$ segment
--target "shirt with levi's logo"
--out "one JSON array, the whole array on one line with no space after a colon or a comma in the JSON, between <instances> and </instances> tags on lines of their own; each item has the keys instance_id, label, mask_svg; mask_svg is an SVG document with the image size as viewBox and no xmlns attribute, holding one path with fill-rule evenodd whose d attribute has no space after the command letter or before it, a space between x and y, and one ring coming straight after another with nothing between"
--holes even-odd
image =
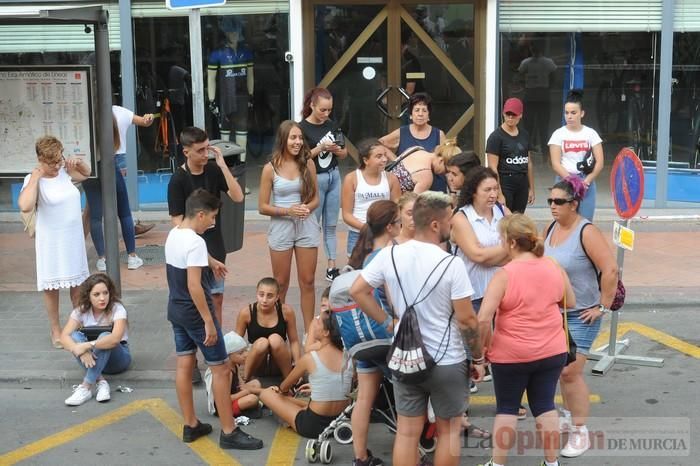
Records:
<instances>
[{"instance_id":1,"label":"shirt with levi's logo","mask_svg":"<svg viewBox=\"0 0 700 466\"><path fill-rule=\"evenodd\" d=\"M524 130L518 127L518 133L515 137L509 134L499 126L488 138L486 146L486 150L487 154L497 155L499 158L497 169L499 175L527 174L529 161L529 134Z\"/></svg>"},{"instance_id":2,"label":"shirt with levi's logo","mask_svg":"<svg viewBox=\"0 0 700 466\"><path fill-rule=\"evenodd\" d=\"M592 150L595 146L602 143L602 140L596 131L591 128L584 125L579 131L572 131L565 126L558 129L553 133L549 141L548 145L556 145L561 147L562 156L561 163L564 169L571 174L579 174L576 164L583 160L587 153Z\"/></svg>"}]
</instances>

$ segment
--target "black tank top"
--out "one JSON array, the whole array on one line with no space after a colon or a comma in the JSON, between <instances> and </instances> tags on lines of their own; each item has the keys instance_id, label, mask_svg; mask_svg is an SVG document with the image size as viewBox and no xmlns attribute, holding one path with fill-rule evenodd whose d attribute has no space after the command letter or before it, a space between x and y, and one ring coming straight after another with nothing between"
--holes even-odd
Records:
<instances>
[{"instance_id":1,"label":"black tank top","mask_svg":"<svg viewBox=\"0 0 700 466\"><path fill-rule=\"evenodd\" d=\"M257 303L253 303L248 306L251 314L251 320L247 328L247 335L250 343L254 343L259 338L268 338L273 334L279 334L286 342L287 338L287 324L284 318L280 301L275 302L275 308L278 318L278 323L273 327L262 327L257 320Z\"/></svg>"}]
</instances>

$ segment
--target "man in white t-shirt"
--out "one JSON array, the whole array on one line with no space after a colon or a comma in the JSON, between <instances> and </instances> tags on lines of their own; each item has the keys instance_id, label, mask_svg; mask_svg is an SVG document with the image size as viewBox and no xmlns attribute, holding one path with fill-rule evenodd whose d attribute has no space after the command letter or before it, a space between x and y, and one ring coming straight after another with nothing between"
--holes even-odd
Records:
<instances>
[{"instance_id":1,"label":"man in white t-shirt","mask_svg":"<svg viewBox=\"0 0 700 466\"><path fill-rule=\"evenodd\" d=\"M462 260L453 260L440 244L449 240L452 203L450 195L429 191L420 194L414 205L413 214L416 232L414 240L382 250L364 269L351 288L351 295L366 314L378 321L385 321L385 314L373 296L373 290L383 285L387 286L396 314L400 320L408 304L421 301L414 306L417 316L424 345L437 364L422 382L412 384L393 382L398 419L393 458L393 465L414 465L418 463L417 453L429 397L435 412L437 428L437 444L434 463L442 465L457 465L459 461L459 447L462 415L465 411L468 395L469 378L464 344L468 344L474 357L475 368L472 375L477 382L482 378L484 360L478 334L477 318L471 306L470 296L474 293ZM399 276L394 272L392 253ZM406 294L404 301L401 286ZM454 316L449 319L453 308Z\"/></svg>"}]
</instances>

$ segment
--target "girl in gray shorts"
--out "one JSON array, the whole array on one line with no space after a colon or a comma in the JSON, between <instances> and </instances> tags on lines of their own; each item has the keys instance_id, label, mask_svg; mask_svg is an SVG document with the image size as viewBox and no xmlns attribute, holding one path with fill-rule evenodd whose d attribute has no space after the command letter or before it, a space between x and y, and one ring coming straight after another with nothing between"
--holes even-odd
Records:
<instances>
[{"instance_id":1,"label":"girl in gray shorts","mask_svg":"<svg viewBox=\"0 0 700 466\"><path fill-rule=\"evenodd\" d=\"M315 302L314 285L318 248L321 234L319 224L313 213L319 203L315 166L304 143L301 127L295 122L288 120L281 123L277 133L276 142L271 161L264 166L261 177L259 199L259 213L271 216L268 238L273 275L280 285L279 299L284 302L289 284L292 256L295 256L301 299L301 308L306 332L314 315Z\"/></svg>"}]
</instances>

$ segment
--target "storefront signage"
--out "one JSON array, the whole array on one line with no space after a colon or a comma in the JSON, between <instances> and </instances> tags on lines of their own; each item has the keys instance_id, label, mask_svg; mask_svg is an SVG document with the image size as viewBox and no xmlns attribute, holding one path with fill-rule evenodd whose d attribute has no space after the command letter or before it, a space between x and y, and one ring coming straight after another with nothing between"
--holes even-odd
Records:
<instances>
[{"instance_id":1,"label":"storefront signage","mask_svg":"<svg viewBox=\"0 0 700 466\"><path fill-rule=\"evenodd\" d=\"M60 139L64 147L64 157L76 156L82 158L89 166L94 166L93 160L94 148L91 68L87 66L66 67L62 66L25 66L21 67L0 67L0 156L2 160L0 164L0 177L19 177L32 171L37 165L35 143L38 138L45 135L52 135Z\"/></svg>"},{"instance_id":2,"label":"storefront signage","mask_svg":"<svg viewBox=\"0 0 700 466\"><path fill-rule=\"evenodd\" d=\"M225 5L226 1L224 0L166 0L166 7L173 10L180 9L203 8L208 7L212 7Z\"/></svg>"}]
</instances>

